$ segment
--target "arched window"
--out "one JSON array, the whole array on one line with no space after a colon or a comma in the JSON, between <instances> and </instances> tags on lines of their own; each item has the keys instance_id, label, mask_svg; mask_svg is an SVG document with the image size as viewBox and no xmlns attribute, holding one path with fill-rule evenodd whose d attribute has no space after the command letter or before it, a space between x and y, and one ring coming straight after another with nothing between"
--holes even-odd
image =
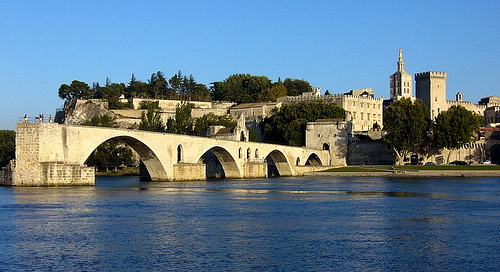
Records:
<instances>
[{"instance_id":1,"label":"arched window","mask_svg":"<svg viewBox=\"0 0 500 272\"><path fill-rule=\"evenodd\" d=\"M259 152L257 148L255 151L255 158L258 158L259 156Z\"/></svg>"},{"instance_id":2,"label":"arched window","mask_svg":"<svg viewBox=\"0 0 500 272\"><path fill-rule=\"evenodd\" d=\"M177 148L177 162L181 162L183 158L182 155L183 157L182 150L182 145L179 144Z\"/></svg>"},{"instance_id":3,"label":"arched window","mask_svg":"<svg viewBox=\"0 0 500 272\"><path fill-rule=\"evenodd\" d=\"M241 132L240 141L246 141L246 139L244 131Z\"/></svg>"},{"instance_id":4,"label":"arched window","mask_svg":"<svg viewBox=\"0 0 500 272\"><path fill-rule=\"evenodd\" d=\"M323 150L330 150L329 144L328 143L324 143L323 146Z\"/></svg>"},{"instance_id":5,"label":"arched window","mask_svg":"<svg viewBox=\"0 0 500 272\"><path fill-rule=\"evenodd\" d=\"M250 159L251 153L251 151L249 147L247 150L247 159Z\"/></svg>"},{"instance_id":6,"label":"arched window","mask_svg":"<svg viewBox=\"0 0 500 272\"><path fill-rule=\"evenodd\" d=\"M296 159L296 165L298 166L300 163L300 159L298 156Z\"/></svg>"},{"instance_id":7,"label":"arched window","mask_svg":"<svg viewBox=\"0 0 500 272\"><path fill-rule=\"evenodd\" d=\"M240 146L238 156L241 160L242 156L242 149Z\"/></svg>"}]
</instances>

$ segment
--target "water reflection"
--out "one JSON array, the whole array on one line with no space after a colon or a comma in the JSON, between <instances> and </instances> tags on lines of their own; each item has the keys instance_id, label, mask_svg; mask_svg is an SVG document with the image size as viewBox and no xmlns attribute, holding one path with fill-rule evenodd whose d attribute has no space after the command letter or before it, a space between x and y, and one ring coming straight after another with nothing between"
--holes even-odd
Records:
<instances>
[{"instance_id":1,"label":"water reflection","mask_svg":"<svg viewBox=\"0 0 500 272\"><path fill-rule=\"evenodd\" d=\"M290 178L207 182L143 183L132 177L122 178L99 178L95 187L35 188L0 188L0 251L10 257L0 259L0 271L11 270L164 270L168 269L197 270L434 270L494 270L499 267L495 252L500 251L500 241L491 237L499 237L500 184L494 179L456 180L404 180L385 178Z\"/></svg>"}]
</instances>

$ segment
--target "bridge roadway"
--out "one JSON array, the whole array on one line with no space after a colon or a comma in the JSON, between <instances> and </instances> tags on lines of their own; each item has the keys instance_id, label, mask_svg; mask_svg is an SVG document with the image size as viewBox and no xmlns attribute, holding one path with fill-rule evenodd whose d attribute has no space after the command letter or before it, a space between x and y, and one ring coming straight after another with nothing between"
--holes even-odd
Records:
<instances>
[{"instance_id":1,"label":"bridge roadway","mask_svg":"<svg viewBox=\"0 0 500 272\"><path fill-rule=\"evenodd\" d=\"M21 123L17 125L16 142L16 165L14 171L12 185L25 186L88 185L95 185L95 175L94 168L85 166L86 160L99 145L111 139L118 139L128 144L138 153L152 180L159 181L202 180L206 179L206 166L203 162L203 156L211 150L221 164L225 178L255 178L268 176L268 163L272 160L281 176L293 176L304 172L311 171L311 167L327 164L330 160L328 151L310 149L306 148L251 142L224 140L175 134L152 132L136 130L84 126L64 125L53 123Z\"/></svg>"}]
</instances>

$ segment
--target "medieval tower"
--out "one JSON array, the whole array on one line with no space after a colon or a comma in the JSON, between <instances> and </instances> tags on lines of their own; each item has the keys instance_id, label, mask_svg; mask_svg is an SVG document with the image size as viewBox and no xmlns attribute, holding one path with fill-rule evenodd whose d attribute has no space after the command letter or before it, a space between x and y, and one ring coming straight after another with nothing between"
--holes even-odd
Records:
<instances>
[{"instance_id":1,"label":"medieval tower","mask_svg":"<svg viewBox=\"0 0 500 272\"><path fill-rule=\"evenodd\" d=\"M399 59L397 63L398 69L394 74L390 76L390 96L391 100L395 101L401 98L412 98L412 76L404 70L404 66L403 53L401 48L399 51Z\"/></svg>"},{"instance_id":2,"label":"medieval tower","mask_svg":"<svg viewBox=\"0 0 500 272\"><path fill-rule=\"evenodd\" d=\"M448 108L446 97L446 85L447 73L443 72L429 71L415 74L416 86L416 97L422 100L428 109L428 117L432 120L436 118L441 111L446 111Z\"/></svg>"}]
</instances>

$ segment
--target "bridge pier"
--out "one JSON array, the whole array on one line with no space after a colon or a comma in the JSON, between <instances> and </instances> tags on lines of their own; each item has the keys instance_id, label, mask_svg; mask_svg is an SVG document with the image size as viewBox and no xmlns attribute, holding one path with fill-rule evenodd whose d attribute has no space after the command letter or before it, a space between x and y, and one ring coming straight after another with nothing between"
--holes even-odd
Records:
<instances>
[{"instance_id":1,"label":"bridge pier","mask_svg":"<svg viewBox=\"0 0 500 272\"><path fill-rule=\"evenodd\" d=\"M243 164L243 178L261 178L268 177L268 172L267 163L249 162Z\"/></svg>"},{"instance_id":2,"label":"bridge pier","mask_svg":"<svg viewBox=\"0 0 500 272\"><path fill-rule=\"evenodd\" d=\"M206 180L206 165L202 163L178 163L173 165L173 181L183 181Z\"/></svg>"}]
</instances>

